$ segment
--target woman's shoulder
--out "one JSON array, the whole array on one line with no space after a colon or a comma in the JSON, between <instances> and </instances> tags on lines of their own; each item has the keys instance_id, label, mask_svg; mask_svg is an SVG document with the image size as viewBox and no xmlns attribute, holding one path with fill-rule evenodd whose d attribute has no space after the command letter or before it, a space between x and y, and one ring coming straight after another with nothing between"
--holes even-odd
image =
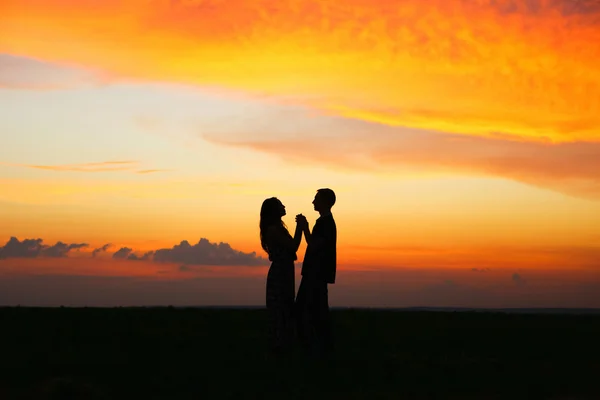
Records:
<instances>
[{"instance_id":1,"label":"woman's shoulder","mask_svg":"<svg viewBox=\"0 0 600 400\"><path fill-rule=\"evenodd\" d=\"M274 240L281 236L282 234L282 227L275 224L268 226L266 230L266 235L268 239Z\"/></svg>"}]
</instances>

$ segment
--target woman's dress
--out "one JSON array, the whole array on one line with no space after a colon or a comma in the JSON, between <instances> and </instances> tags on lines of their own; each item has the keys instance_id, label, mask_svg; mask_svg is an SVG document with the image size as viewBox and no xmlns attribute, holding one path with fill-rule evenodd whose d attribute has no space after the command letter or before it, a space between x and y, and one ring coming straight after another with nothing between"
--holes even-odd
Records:
<instances>
[{"instance_id":1,"label":"woman's dress","mask_svg":"<svg viewBox=\"0 0 600 400\"><path fill-rule=\"evenodd\" d=\"M266 304L269 321L269 343L272 350L277 352L283 350L288 349L292 342L294 335L294 322L293 313L295 294L295 272L294 261L297 259L295 251L280 243L282 242L274 239L269 245L269 259L272 263L267 276L266 291ZM280 234L289 236L289 232L285 231ZM293 238L289 237L290 243Z\"/></svg>"}]
</instances>

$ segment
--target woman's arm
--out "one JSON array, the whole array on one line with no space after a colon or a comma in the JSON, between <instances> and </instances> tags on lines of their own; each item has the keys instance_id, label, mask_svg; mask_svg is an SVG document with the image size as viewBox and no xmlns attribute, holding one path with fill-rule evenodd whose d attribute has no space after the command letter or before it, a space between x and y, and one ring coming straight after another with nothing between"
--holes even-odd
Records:
<instances>
[{"instance_id":1,"label":"woman's arm","mask_svg":"<svg viewBox=\"0 0 600 400\"><path fill-rule=\"evenodd\" d=\"M288 249L294 252L298 250L301 241L302 235L302 231L301 226L297 223L295 234L293 238L286 234L284 234L283 230L275 226L271 226L268 230L268 233L272 242L276 243L280 246Z\"/></svg>"},{"instance_id":2,"label":"woman's arm","mask_svg":"<svg viewBox=\"0 0 600 400\"><path fill-rule=\"evenodd\" d=\"M298 222L296 222L296 227L294 236L293 241L293 247L295 253L299 248L302 239L303 229L302 224Z\"/></svg>"}]
</instances>

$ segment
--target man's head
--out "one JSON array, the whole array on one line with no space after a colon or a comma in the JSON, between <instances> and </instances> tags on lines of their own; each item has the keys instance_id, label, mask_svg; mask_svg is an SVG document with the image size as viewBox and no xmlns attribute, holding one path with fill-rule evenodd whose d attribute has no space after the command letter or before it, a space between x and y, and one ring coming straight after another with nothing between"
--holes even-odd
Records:
<instances>
[{"instance_id":1,"label":"man's head","mask_svg":"<svg viewBox=\"0 0 600 400\"><path fill-rule=\"evenodd\" d=\"M320 213L322 213L330 211L336 201L336 196L332 189L327 188L318 189L313 201L314 209Z\"/></svg>"}]
</instances>

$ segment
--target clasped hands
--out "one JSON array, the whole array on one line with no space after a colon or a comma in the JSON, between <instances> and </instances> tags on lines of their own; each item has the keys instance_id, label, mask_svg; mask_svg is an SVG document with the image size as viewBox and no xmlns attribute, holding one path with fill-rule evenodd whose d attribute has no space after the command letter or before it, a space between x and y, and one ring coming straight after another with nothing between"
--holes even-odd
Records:
<instances>
[{"instance_id":1,"label":"clasped hands","mask_svg":"<svg viewBox=\"0 0 600 400\"><path fill-rule=\"evenodd\" d=\"M308 222L305 216L301 214L297 214L296 217L296 223L300 228L304 229L308 227Z\"/></svg>"}]
</instances>

